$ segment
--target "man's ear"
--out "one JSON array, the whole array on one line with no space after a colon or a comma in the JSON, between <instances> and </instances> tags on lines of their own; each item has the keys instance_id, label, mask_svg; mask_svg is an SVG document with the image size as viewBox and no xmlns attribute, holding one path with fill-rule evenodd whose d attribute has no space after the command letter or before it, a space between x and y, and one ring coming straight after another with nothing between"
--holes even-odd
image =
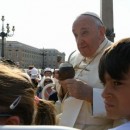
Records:
<instances>
[{"instance_id":1,"label":"man's ear","mask_svg":"<svg viewBox=\"0 0 130 130\"><path fill-rule=\"evenodd\" d=\"M17 116L12 116L10 117L6 120L5 125L20 125L20 118Z\"/></svg>"},{"instance_id":2,"label":"man's ear","mask_svg":"<svg viewBox=\"0 0 130 130\"><path fill-rule=\"evenodd\" d=\"M106 33L105 27L100 27L100 35L104 37L105 31Z\"/></svg>"}]
</instances>

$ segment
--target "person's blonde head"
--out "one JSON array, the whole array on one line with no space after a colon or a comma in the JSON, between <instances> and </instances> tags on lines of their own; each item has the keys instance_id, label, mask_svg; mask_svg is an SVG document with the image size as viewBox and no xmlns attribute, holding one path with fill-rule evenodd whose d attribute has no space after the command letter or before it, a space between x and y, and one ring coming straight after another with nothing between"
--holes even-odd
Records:
<instances>
[{"instance_id":1,"label":"person's blonde head","mask_svg":"<svg viewBox=\"0 0 130 130\"><path fill-rule=\"evenodd\" d=\"M11 68L2 64L0 64L0 114L3 113L8 114L12 116L18 116L20 120L20 124L29 125L32 123L34 110L34 93L33 86L30 80L26 74L24 73L19 69L15 68Z\"/></svg>"}]
</instances>

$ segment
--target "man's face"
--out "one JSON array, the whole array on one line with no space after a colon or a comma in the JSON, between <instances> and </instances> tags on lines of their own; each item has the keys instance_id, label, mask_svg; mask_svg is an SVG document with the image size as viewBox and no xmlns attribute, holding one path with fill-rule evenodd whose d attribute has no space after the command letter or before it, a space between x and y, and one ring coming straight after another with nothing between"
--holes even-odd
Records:
<instances>
[{"instance_id":1,"label":"man's face","mask_svg":"<svg viewBox=\"0 0 130 130\"><path fill-rule=\"evenodd\" d=\"M101 43L101 35L100 30L101 26L100 28L96 26L96 25L93 19L89 16L80 16L74 23L72 29L74 35L76 40L78 49L83 56L85 57L89 57L93 56L93 55L96 51Z\"/></svg>"},{"instance_id":2,"label":"man's face","mask_svg":"<svg viewBox=\"0 0 130 130\"><path fill-rule=\"evenodd\" d=\"M48 71L47 70L44 74L44 76L46 76L47 78L47 76L51 77L52 76L52 72Z\"/></svg>"},{"instance_id":3,"label":"man's face","mask_svg":"<svg viewBox=\"0 0 130 130\"><path fill-rule=\"evenodd\" d=\"M130 119L130 72L126 75L125 75L124 79L120 80L118 80L112 79L108 73L105 74L105 84L104 82L105 87L104 92L103 91L102 95L104 99L105 106L107 114L108 117L112 119L125 118Z\"/></svg>"}]
</instances>

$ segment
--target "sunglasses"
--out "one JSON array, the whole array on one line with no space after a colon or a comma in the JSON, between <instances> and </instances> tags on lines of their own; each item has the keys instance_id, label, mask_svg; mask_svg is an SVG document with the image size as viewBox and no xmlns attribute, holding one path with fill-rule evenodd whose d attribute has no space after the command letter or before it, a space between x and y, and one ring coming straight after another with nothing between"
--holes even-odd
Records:
<instances>
[{"instance_id":1,"label":"sunglasses","mask_svg":"<svg viewBox=\"0 0 130 130\"><path fill-rule=\"evenodd\" d=\"M51 79L50 81L46 81L43 83L52 83Z\"/></svg>"}]
</instances>

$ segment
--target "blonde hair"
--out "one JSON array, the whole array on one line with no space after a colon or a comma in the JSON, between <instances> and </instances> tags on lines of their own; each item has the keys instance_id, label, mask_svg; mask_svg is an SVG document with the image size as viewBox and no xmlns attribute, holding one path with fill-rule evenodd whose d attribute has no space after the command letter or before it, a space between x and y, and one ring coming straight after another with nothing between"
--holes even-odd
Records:
<instances>
[{"instance_id":1,"label":"blonde hair","mask_svg":"<svg viewBox=\"0 0 130 130\"><path fill-rule=\"evenodd\" d=\"M34 93L33 86L30 80L26 74L24 73L19 69L14 67L15 68L12 68L8 66L1 64L0 65L0 111L3 113L7 113L13 115L11 116L15 115L19 117L21 122L21 124L28 125L29 125L32 123L34 110ZM12 107L10 107L12 106L15 100L19 98L18 104Z\"/></svg>"}]
</instances>

